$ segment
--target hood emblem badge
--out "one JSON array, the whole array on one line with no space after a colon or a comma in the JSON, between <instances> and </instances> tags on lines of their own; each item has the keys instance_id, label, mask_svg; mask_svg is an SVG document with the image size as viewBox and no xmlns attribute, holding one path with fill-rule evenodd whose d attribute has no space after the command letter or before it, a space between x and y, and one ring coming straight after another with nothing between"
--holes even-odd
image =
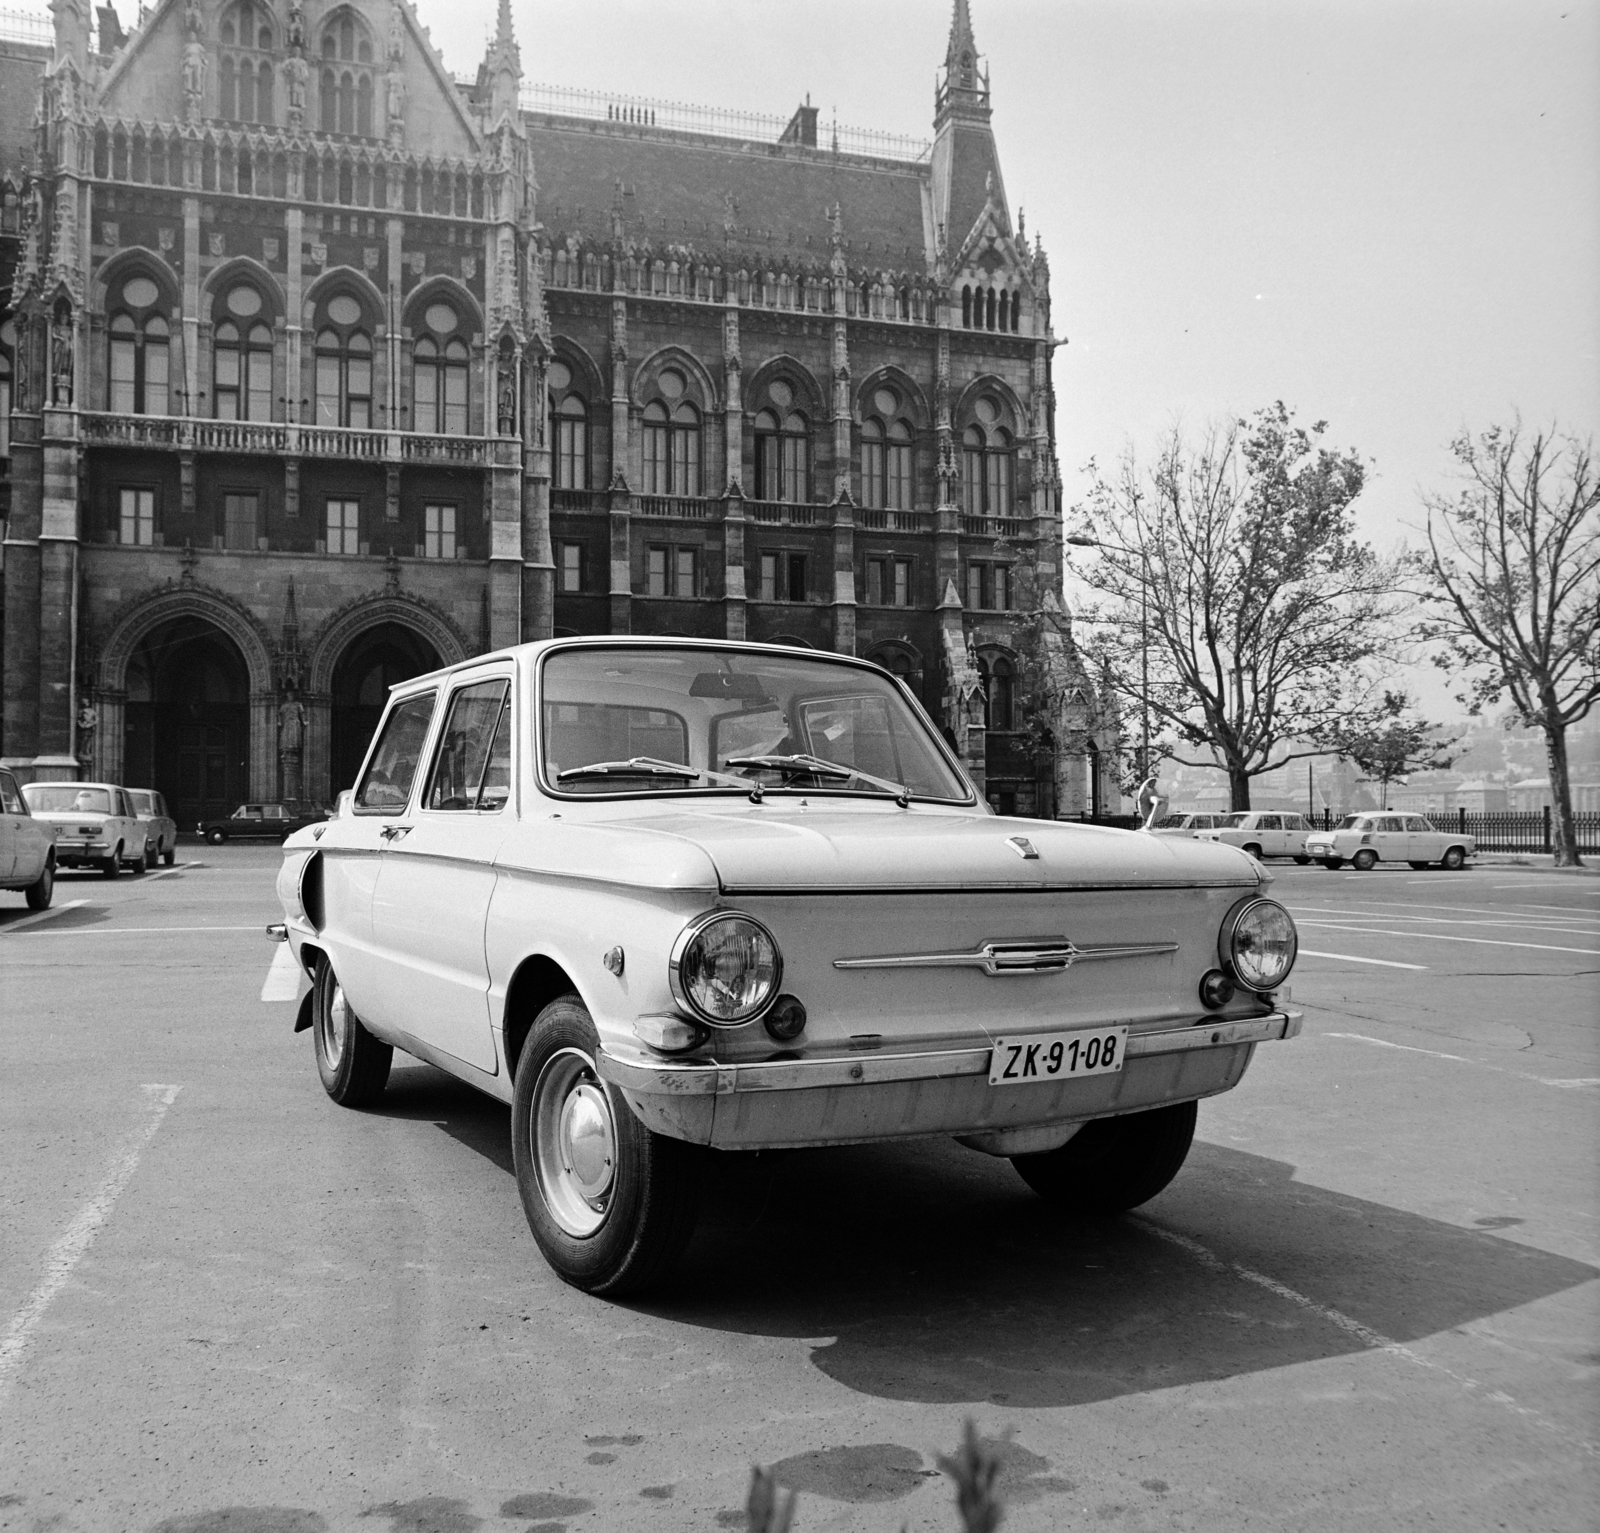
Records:
<instances>
[{"instance_id":1,"label":"hood emblem badge","mask_svg":"<svg viewBox=\"0 0 1600 1533\"><path fill-rule=\"evenodd\" d=\"M979 944L975 950L920 953L834 959L832 967L841 970L924 968L977 968L992 976L1063 972L1076 963L1121 959L1178 952L1179 943L1113 943L1080 946L1061 936L1004 941L992 940Z\"/></svg>"},{"instance_id":2,"label":"hood emblem badge","mask_svg":"<svg viewBox=\"0 0 1600 1533\"><path fill-rule=\"evenodd\" d=\"M1006 838L1006 843L1011 847L1025 860L1039 860L1040 854L1029 839L1022 835L1013 835Z\"/></svg>"}]
</instances>

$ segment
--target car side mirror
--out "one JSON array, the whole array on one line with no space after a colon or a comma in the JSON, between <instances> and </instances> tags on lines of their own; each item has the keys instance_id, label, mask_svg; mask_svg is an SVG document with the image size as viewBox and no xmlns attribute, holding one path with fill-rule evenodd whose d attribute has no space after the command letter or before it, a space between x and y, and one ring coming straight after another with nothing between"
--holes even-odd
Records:
<instances>
[{"instance_id":1,"label":"car side mirror","mask_svg":"<svg viewBox=\"0 0 1600 1533\"><path fill-rule=\"evenodd\" d=\"M351 817L351 806L353 798L353 789L341 790L338 795L333 817L338 818Z\"/></svg>"}]
</instances>

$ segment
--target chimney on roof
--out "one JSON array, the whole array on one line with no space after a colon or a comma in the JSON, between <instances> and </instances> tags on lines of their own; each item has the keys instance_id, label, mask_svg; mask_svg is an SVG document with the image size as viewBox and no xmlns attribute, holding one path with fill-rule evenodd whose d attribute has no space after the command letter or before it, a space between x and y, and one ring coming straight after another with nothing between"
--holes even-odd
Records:
<instances>
[{"instance_id":1,"label":"chimney on roof","mask_svg":"<svg viewBox=\"0 0 1600 1533\"><path fill-rule=\"evenodd\" d=\"M780 144L792 144L813 148L817 147L817 130L818 108L811 105L808 94L805 103L799 106L779 139Z\"/></svg>"}]
</instances>

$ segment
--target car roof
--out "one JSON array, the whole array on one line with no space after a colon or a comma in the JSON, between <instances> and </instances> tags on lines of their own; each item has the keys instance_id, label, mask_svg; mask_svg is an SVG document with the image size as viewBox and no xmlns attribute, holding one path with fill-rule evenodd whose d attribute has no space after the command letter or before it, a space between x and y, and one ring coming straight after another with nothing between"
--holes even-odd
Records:
<instances>
[{"instance_id":1,"label":"car roof","mask_svg":"<svg viewBox=\"0 0 1600 1533\"><path fill-rule=\"evenodd\" d=\"M573 648L650 648L719 649L734 652L756 651L825 660L882 670L875 662L829 650L821 650L799 645L782 645L754 641L646 635L577 635L538 640L478 655L396 683L390 689L391 695L406 695L448 680L451 676L505 660L532 661L545 651Z\"/></svg>"},{"instance_id":2,"label":"car roof","mask_svg":"<svg viewBox=\"0 0 1600 1533\"><path fill-rule=\"evenodd\" d=\"M79 789L103 789L109 791L128 791L118 784L94 781L50 780L38 780L32 783L24 784L23 787L57 787Z\"/></svg>"}]
</instances>

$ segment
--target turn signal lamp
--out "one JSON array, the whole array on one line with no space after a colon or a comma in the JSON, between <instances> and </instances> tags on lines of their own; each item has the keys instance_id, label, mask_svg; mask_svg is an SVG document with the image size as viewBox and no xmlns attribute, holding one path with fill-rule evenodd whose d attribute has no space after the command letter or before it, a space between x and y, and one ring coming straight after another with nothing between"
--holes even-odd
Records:
<instances>
[{"instance_id":1,"label":"turn signal lamp","mask_svg":"<svg viewBox=\"0 0 1600 1533\"><path fill-rule=\"evenodd\" d=\"M807 1013L804 1004L790 993L779 996L764 1020L765 1029L773 1039L780 1042L789 1042L798 1037L807 1024Z\"/></svg>"},{"instance_id":2,"label":"turn signal lamp","mask_svg":"<svg viewBox=\"0 0 1600 1533\"><path fill-rule=\"evenodd\" d=\"M1210 1009L1222 1009L1234 998L1235 988L1233 980L1227 973L1219 969L1214 969L1207 972L1202 979L1199 989L1200 998L1203 1005Z\"/></svg>"}]
</instances>

